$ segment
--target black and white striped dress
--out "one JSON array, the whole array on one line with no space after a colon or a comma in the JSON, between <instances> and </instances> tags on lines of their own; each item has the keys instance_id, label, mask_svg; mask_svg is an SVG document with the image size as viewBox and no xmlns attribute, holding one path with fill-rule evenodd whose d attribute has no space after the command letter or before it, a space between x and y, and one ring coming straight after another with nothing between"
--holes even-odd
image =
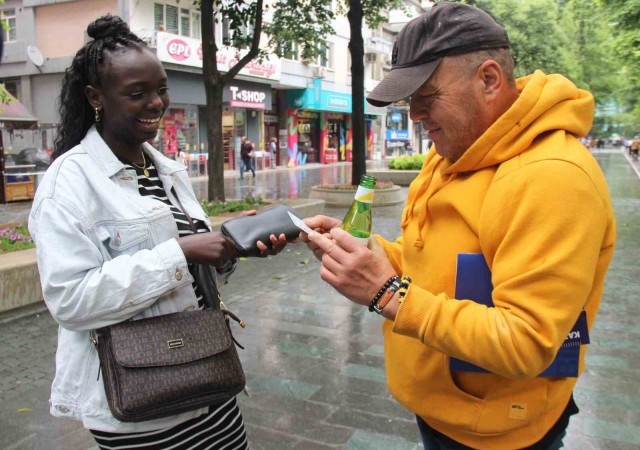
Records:
<instances>
[{"instance_id":1,"label":"black and white striped dress","mask_svg":"<svg viewBox=\"0 0 640 450\"><path fill-rule=\"evenodd\" d=\"M163 449L180 450L244 450L248 449L248 444L242 416L235 397L223 404L210 407L207 413L170 428L145 432L133 433L113 433L94 430L90 430L100 449L138 449L159 450ZM169 205L174 215L180 237L195 233L184 213L170 202L158 176L157 170L149 158L147 158L148 177L144 174L143 169L124 161L128 169L136 170L139 193L144 196L150 196ZM209 231L205 223L193 218L198 233ZM194 281L193 286L201 310L204 306L201 293ZM189 271L193 270L190 264Z\"/></svg>"}]
</instances>

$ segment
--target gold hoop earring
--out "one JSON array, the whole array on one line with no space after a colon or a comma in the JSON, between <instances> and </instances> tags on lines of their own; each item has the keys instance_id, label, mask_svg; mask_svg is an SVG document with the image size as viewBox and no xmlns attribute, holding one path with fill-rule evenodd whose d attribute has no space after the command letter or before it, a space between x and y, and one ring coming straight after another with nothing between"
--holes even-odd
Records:
<instances>
[{"instance_id":1,"label":"gold hoop earring","mask_svg":"<svg viewBox=\"0 0 640 450\"><path fill-rule=\"evenodd\" d=\"M101 122L100 109L101 108L97 107L95 109L95 123L99 123Z\"/></svg>"}]
</instances>

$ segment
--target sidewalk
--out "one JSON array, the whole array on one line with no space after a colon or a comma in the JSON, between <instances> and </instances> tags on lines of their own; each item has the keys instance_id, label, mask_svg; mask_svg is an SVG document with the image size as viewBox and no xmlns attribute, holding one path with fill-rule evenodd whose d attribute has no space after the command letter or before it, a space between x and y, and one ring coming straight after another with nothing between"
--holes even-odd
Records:
<instances>
[{"instance_id":1,"label":"sidewalk","mask_svg":"<svg viewBox=\"0 0 640 450\"><path fill-rule=\"evenodd\" d=\"M414 417L393 400L386 388L380 317L348 302L318 277L319 264L303 244L289 245L280 255L266 259L247 259L239 263L238 269L222 292L226 304L247 323L247 328L235 334L246 350L240 351L251 397L239 396L252 450L311 450L334 449L361 450L417 450L422 448ZM638 293L640 242L640 175L620 151L593 152L607 176L618 223L618 243L607 281L600 311L591 334L586 370L575 387L575 399L582 412L571 419L564 448L588 450L604 449L635 450L640 448L640 331L637 321L640 311L640 297ZM49 415L47 401L54 368L57 326L48 313L41 308L21 317L0 322L0 448L14 450L86 450L96 445L77 422L55 419ZM244 186L265 189L284 182L287 192L304 193L303 183L317 183L320 177L344 176L344 167L319 171L283 170L283 177L258 176L255 184L246 180ZM390 239L398 234L402 205L374 208L374 231ZM347 208L325 208L325 214L341 217Z\"/></svg>"}]
</instances>

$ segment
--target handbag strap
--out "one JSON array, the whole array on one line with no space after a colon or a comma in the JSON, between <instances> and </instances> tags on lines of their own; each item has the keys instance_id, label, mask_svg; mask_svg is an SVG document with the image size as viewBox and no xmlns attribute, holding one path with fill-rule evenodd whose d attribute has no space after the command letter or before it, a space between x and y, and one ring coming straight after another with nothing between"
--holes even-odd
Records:
<instances>
[{"instance_id":1,"label":"handbag strap","mask_svg":"<svg viewBox=\"0 0 640 450\"><path fill-rule=\"evenodd\" d=\"M193 275L200 290L203 296L203 300L205 307L215 309L220 309L221 300L215 279L211 273L210 266L199 263L191 263L193 267ZM196 225L191 217L183 206L173 186L172 185L171 191L177 203L177 206L186 217L195 235L198 233Z\"/></svg>"}]
</instances>

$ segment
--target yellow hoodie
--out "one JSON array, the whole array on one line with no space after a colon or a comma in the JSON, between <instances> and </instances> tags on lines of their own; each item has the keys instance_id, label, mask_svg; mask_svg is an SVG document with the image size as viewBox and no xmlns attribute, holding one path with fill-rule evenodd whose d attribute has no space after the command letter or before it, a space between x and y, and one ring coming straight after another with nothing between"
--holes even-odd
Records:
<instances>
[{"instance_id":1,"label":"yellow hoodie","mask_svg":"<svg viewBox=\"0 0 640 450\"><path fill-rule=\"evenodd\" d=\"M587 312L590 329L595 319L615 241L615 224L607 184L597 163L577 139L589 131L594 110L593 97L560 75L546 75L539 71L517 81L520 98L454 164L431 150L417 179L411 184L402 220L402 235L394 244L377 236L398 273L411 276L413 282L394 322L386 321L383 326L388 387L399 401L435 429L468 446L483 449L515 449L529 446L541 439L564 411L577 378L537 377L553 360L583 307ZM469 300L454 298L456 260L459 253L483 253L492 274L494 308L489 308ZM485 368L492 373L450 372L449 357L457 357ZM580 374L584 366L584 345L581 351Z\"/></svg>"}]
</instances>

